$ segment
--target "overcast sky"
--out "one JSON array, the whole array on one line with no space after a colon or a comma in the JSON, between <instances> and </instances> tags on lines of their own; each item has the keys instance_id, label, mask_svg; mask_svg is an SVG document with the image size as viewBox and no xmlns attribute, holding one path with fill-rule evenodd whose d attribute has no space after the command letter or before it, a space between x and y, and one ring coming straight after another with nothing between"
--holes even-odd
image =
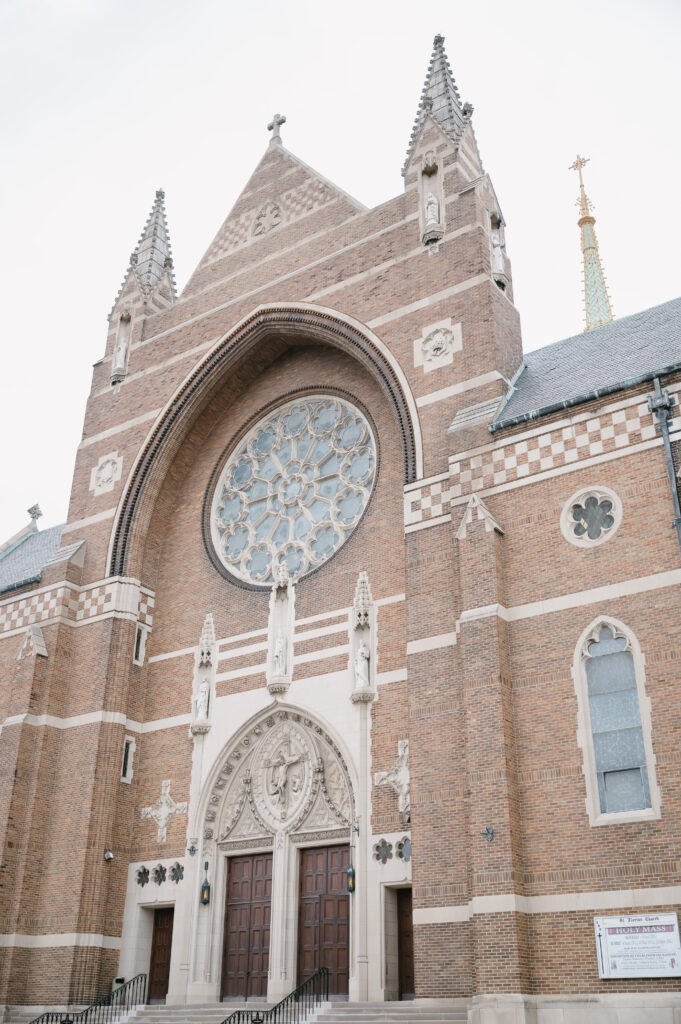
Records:
<instances>
[{"instance_id":1,"label":"overcast sky","mask_svg":"<svg viewBox=\"0 0 681 1024\"><path fill-rule=\"evenodd\" d=\"M533 349L583 329L576 175L567 169L578 152L591 158L585 177L616 317L674 298L681 292L679 249L681 160L679 57L681 6L676 0L573 0L568 4L514 0L431 0L426 4L392 0L250 0L0 0L0 79L2 350L0 389L1 480L0 543L29 521L25 510L37 500L45 513L41 528L64 521L93 363L104 353L106 320L158 187L164 187L178 285L181 290L268 144L267 123L276 110L288 116L282 134L285 146L370 207L402 191L400 172L436 32L441 32L461 97L475 106L473 122L484 165L491 175L504 213L525 348Z\"/></svg>"}]
</instances>

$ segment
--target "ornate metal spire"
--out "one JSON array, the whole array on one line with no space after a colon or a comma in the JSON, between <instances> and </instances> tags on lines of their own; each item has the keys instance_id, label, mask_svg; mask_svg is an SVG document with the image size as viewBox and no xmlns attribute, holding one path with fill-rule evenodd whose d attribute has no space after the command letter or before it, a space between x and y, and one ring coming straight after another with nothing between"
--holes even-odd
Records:
<instances>
[{"instance_id":1,"label":"ornate metal spire","mask_svg":"<svg viewBox=\"0 0 681 1024\"><path fill-rule=\"evenodd\" d=\"M415 120L408 149L406 167L413 148L427 115L431 115L447 135L456 142L473 112L472 106L467 103L462 106L460 97L444 48L444 37L436 34L433 45L433 50Z\"/></svg>"},{"instance_id":2,"label":"ornate metal spire","mask_svg":"<svg viewBox=\"0 0 681 1024\"><path fill-rule=\"evenodd\" d=\"M139 284L144 294L149 294L160 281L166 268L170 268L170 276L174 297L176 292L172 269L173 265L164 201L164 190L157 190L154 203L137 246L131 257L131 263L134 268Z\"/></svg>"},{"instance_id":3,"label":"ornate metal spire","mask_svg":"<svg viewBox=\"0 0 681 1024\"><path fill-rule=\"evenodd\" d=\"M613 321L613 315L609 296L599 253L595 230L595 219L592 214L593 207L585 192L582 174L582 169L589 159L578 156L570 168L578 171L580 186L580 197L577 203L580 213L578 224L581 232L584 272L585 332Z\"/></svg>"}]
</instances>

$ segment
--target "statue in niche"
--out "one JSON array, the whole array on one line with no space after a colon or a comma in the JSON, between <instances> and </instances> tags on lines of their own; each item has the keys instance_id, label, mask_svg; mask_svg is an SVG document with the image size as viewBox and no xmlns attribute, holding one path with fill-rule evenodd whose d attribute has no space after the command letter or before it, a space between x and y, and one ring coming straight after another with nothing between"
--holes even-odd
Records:
<instances>
[{"instance_id":1,"label":"statue in niche","mask_svg":"<svg viewBox=\"0 0 681 1024\"><path fill-rule=\"evenodd\" d=\"M131 317L127 310L121 316L119 324L118 336L113 356L112 369L114 373L124 372L126 364L131 325Z\"/></svg>"},{"instance_id":2,"label":"statue in niche","mask_svg":"<svg viewBox=\"0 0 681 1024\"><path fill-rule=\"evenodd\" d=\"M284 639L282 633L280 632L277 637L273 658L273 672L275 676L284 676L286 668L285 659Z\"/></svg>"},{"instance_id":3,"label":"statue in niche","mask_svg":"<svg viewBox=\"0 0 681 1024\"><path fill-rule=\"evenodd\" d=\"M433 192L428 192L425 199L425 217L426 225L438 225L440 220L439 211L439 203Z\"/></svg>"},{"instance_id":4,"label":"statue in niche","mask_svg":"<svg viewBox=\"0 0 681 1024\"><path fill-rule=\"evenodd\" d=\"M208 714L210 691L210 683L208 678L204 677L201 682L198 692L196 702L196 720L207 720Z\"/></svg>"},{"instance_id":5,"label":"statue in niche","mask_svg":"<svg viewBox=\"0 0 681 1024\"><path fill-rule=\"evenodd\" d=\"M504 274L504 265L503 250L505 247L505 243L502 238L500 221L497 220L492 222L491 240L492 242L492 268L494 273Z\"/></svg>"},{"instance_id":6,"label":"statue in niche","mask_svg":"<svg viewBox=\"0 0 681 1024\"><path fill-rule=\"evenodd\" d=\"M354 670L356 688L370 688L369 668L370 652L368 647L363 639L359 645L356 652Z\"/></svg>"}]
</instances>

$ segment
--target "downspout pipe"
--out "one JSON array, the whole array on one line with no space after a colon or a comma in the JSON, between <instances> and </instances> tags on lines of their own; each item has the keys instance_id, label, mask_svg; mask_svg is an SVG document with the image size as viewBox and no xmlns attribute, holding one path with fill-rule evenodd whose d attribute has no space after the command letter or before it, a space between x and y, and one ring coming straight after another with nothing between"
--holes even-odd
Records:
<instances>
[{"instance_id":1,"label":"downspout pipe","mask_svg":"<svg viewBox=\"0 0 681 1024\"><path fill-rule=\"evenodd\" d=\"M668 475L674 510L675 517L672 523L676 530L679 544L681 549L681 506L679 500L678 484L672 454L670 437L669 422L672 417L671 411L674 405L674 400L666 389L661 389L659 375L653 380L655 391L648 396L648 408L657 421L657 425L662 435Z\"/></svg>"}]
</instances>

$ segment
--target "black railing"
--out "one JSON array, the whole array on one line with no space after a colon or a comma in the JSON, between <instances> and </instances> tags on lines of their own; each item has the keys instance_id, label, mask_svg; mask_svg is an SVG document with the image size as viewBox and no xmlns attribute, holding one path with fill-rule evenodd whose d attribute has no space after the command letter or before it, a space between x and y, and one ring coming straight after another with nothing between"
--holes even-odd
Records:
<instances>
[{"instance_id":1,"label":"black railing","mask_svg":"<svg viewBox=\"0 0 681 1024\"><path fill-rule=\"evenodd\" d=\"M328 1000L329 972L328 967L320 967L316 972L271 1009L261 1012L254 1010L238 1010L231 1014L222 1024L301 1024L318 1004Z\"/></svg>"},{"instance_id":2,"label":"black railing","mask_svg":"<svg viewBox=\"0 0 681 1024\"><path fill-rule=\"evenodd\" d=\"M140 974L79 1012L73 1012L69 1009L46 1012L34 1019L30 1024L115 1024L125 1015L136 1007L145 1003L146 989L146 974Z\"/></svg>"}]
</instances>

